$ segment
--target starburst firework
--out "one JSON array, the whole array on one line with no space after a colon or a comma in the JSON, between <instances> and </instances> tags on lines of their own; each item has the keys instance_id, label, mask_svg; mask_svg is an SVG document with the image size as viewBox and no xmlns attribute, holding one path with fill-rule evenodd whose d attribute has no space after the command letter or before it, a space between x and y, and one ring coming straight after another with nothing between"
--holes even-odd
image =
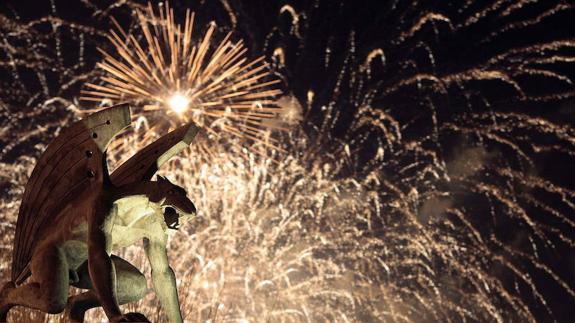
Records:
<instances>
[{"instance_id":1,"label":"starburst firework","mask_svg":"<svg viewBox=\"0 0 575 323\"><path fill-rule=\"evenodd\" d=\"M115 28L107 37L116 52L111 53L99 49L105 60L97 65L108 74L101 78L102 84L87 83L88 90L83 90L82 100L100 102L110 99L114 102L127 101L145 105L139 115L160 110L177 118L161 118L175 124L185 120L192 119L211 133L218 135L214 128L224 131L235 136L274 146L275 140L266 135L269 128L283 128L270 120L277 119L280 108L275 103L275 98L282 93L277 87L279 80L272 77L263 56L251 61L246 58L247 49L241 40L233 42L229 33L218 43L215 39L216 25L211 23L201 40L196 42L194 38L194 13L187 9L183 27L175 21L174 12L167 3L159 5L158 14L149 2L145 10L135 9L143 41L132 34L127 34L117 21L112 18ZM155 126L160 127L163 122L156 122Z\"/></svg>"},{"instance_id":2,"label":"starburst firework","mask_svg":"<svg viewBox=\"0 0 575 323\"><path fill-rule=\"evenodd\" d=\"M365 19L365 25L348 17L373 17L374 9L358 2L314 1L307 5L291 0L279 5L267 0L240 1L224 0L195 2L209 13L223 13L222 24L251 34L250 45L271 56L307 117L294 132L276 137L289 152L274 152L257 147L266 158L258 158L236 146L212 145L208 155L180 156L164 171L188 189L205 221L204 225L189 224L170 242L170 261L177 275L184 316L191 321L365 322L454 321L569 321L575 294L571 256L575 249L575 191L571 173L575 152L575 132L572 120L575 35L566 27L575 4L559 0L433 2L383 1L376 20ZM20 198L29 172L54 131L72 120L77 92L70 86L95 77L81 50L75 60L50 50L54 43L73 43L89 50L91 42L101 45L103 32L60 19L56 14L25 24L10 17L0 23L7 45L0 45L0 70L12 77L1 86L3 112L0 160L8 193L2 194L2 247L9 251ZM138 133L118 139L112 164L142 148L141 134L152 132L143 121ZM109 6L85 0L96 16L106 20L118 10L129 13L142 6L134 1L115 1ZM153 321L165 321L152 295L125 310L145 312ZM58 319L23 310L14 315L17 321L36 322ZM138 246L127 250L125 257L149 271ZM25 72L29 66L37 75L42 91L35 91ZM258 8L268 6L270 24L262 23ZM8 274L9 252L5 252L0 263L4 277ZM92 322L105 320L101 309L88 313ZM48 86L56 69L60 86ZM186 96L174 99L174 106L185 106ZM150 117L163 110L164 102L158 110L140 111ZM54 31L46 36L38 36L45 28ZM159 121L150 119L150 129Z\"/></svg>"}]
</instances>

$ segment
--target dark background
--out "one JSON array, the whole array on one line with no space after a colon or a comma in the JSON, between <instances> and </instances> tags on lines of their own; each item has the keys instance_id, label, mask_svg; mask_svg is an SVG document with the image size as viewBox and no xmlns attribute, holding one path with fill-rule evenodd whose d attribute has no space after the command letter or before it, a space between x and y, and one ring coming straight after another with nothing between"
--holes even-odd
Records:
<instances>
[{"instance_id":1,"label":"dark background","mask_svg":"<svg viewBox=\"0 0 575 323\"><path fill-rule=\"evenodd\" d=\"M521 72L523 60L556 56L575 58L575 47L527 52L502 63L489 63L491 58L513 50L553 41L575 41L575 12L571 3L558 1L538 1L508 15L504 11L510 4L499 7L492 1L478 1L466 4L459 1L238 1L171 1L180 15L186 7L196 11L196 26L204 26L214 19L222 31L234 30L234 37L244 39L252 57L260 55L272 56L275 49L282 46L285 53L285 66L272 59L272 66L282 78L284 89L304 103L309 89L315 92L313 107L307 115L308 135L321 141L317 128L325 116L319 107L332 106L339 111L328 140L349 142L355 134L348 131L359 108L367 104L387 112L401 124L404 142L415 141L436 152L456 180L448 183L421 184L421 191L436 189L449 192L458 198L448 203L462 207L485 236L496 236L505 244L534 255L532 244L538 245L537 257L573 289L575 277L575 248L555 235L550 237L551 246L541 241L531 242L532 231L513 216L494 216L489 198L472 190L476 182L511 189L513 199L544 227L556 228L569 240L575 238L573 227L550 216L548 212L528 202L527 196L545 202L570 220L575 220L574 210L556 195L530 188L519 180L505 178L493 170L504 166L523 174L530 174L571 191L575 190L575 143L554 136L538 128L519 125L499 134L517 144L532 159L530 164L512 150L472 132L454 131L442 125L453 124L478 132L495 121L478 118L479 114L513 113L549 121L572 136L575 119L574 86L550 78ZM23 23L34 22L34 28L19 31L5 24L0 31L14 48L0 50L0 61L7 62L12 54L22 62L16 69L5 64L0 67L0 99L3 105L2 128L7 129L0 138L0 161L13 164L22 155L38 155L35 145L47 141L43 132L18 141L19 134L28 133L37 126L28 120L42 120L49 132L75 116L61 103L44 104L55 96L75 103L84 82L100 76L93 66L101 59L95 47L108 47L103 34L112 26L108 18L114 15L127 29L132 21L127 6L111 7L112 1L5 1L0 2L0 14ZM488 247L531 274L557 320L568 322L575 314L574 298L526 258L512 255L495 243ZM506 72L521 86L525 95L521 95L510 85L502 81L473 78L447 84L441 92L433 82L421 81L393 90L394 85L420 74L446 78L450 75L463 75L473 70L495 69ZM529 294L507 271L494 265L492 272L510 289L522 294L538 319L544 322L553 318ZM407 191L412 182L404 183L395 172L417 158L398 149L394 161L382 166L382 174ZM349 176L373 159L379 138L369 135L356 152L358 169L343 170L341 176ZM556 72L571 80L575 79L575 64L573 60L537 65L543 69ZM450 23L440 21L423 24L420 30L407 40L400 40L421 18L432 11L450 18ZM386 64L373 60L369 77L360 72L367 55L376 48L384 48ZM483 160L482 171L467 178L454 169L475 159ZM300 15L297 33L290 15L279 11L288 2ZM55 31L52 19L49 23L38 21L47 17L62 19L64 27ZM494 215L511 213L504 206L498 205ZM475 15L481 18L465 27L465 22ZM561 4L567 8L545 15ZM9 184L3 183L4 194L8 194ZM230 6L235 18L231 17L225 6ZM537 152L536 147L549 147Z\"/></svg>"}]
</instances>

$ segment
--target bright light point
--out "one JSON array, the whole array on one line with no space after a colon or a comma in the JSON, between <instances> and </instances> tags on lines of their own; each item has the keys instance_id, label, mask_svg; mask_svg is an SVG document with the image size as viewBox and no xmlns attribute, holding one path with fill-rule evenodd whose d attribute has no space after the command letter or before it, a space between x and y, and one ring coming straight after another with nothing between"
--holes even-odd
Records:
<instances>
[{"instance_id":1,"label":"bright light point","mask_svg":"<svg viewBox=\"0 0 575 323\"><path fill-rule=\"evenodd\" d=\"M179 114L180 114L186 111L190 102L189 98L183 95L179 94L175 94L169 99L168 104L171 109L175 112Z\"/></svg>"}]
</instances>

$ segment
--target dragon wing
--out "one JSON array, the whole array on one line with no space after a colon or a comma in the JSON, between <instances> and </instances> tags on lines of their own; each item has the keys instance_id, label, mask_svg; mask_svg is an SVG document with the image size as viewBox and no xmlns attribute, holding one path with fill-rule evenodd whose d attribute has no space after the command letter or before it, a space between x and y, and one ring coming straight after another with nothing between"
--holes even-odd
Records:
<instances>
[{"instance_id":1,"label":"dragon wing","mask_svg":"<svg viewBox=\"0 0 575 323\"><path fill-rule=\"evenodd\" d=\"M128 105L118 105L90 115L66 128L49 144L37 163L28 181L19 211L16 228L14 244L12 268L12 281L18 284L24 281L30 275L29 263L39 238L50 229L50 224L67 205L75 198L88 190L92 196L97 196L103 187L104 180L108 176L105 155L106 148L113 137L120 131L130 124L130 109Z\"/></svg>"},{"instance_id":2,"label":"dragon wing","mask_svg":"<svg viewBox=\"0 0 575 323\"><path fill-rule=\"evenodd\" d=\"M163 136L137 153L112 173L111 178L112 183L116 186L123 186L137 181L146 180L150 180L159 168L172 157L188 147L200 129L195 124L191 123L182 126Z\"/></svg>"}]
</instances>

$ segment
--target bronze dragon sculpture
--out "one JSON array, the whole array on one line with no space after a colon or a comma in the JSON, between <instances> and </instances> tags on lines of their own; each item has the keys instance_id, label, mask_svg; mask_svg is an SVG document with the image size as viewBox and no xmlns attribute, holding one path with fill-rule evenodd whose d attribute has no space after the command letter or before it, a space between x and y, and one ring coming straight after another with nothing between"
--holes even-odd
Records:
<instances>
[{"instance_id":1,"label":"bronze dragon sculpture","mask_svg":"<svg viewBox=\"0 0 575 323\"><path fill-rule=\"evenodd\" d=\"M112 252L143 239L144 248L150 262L154 290L171 322L182 322L174 274L168 262L166 245L169 229L177 228L179 221L195 215L196 209L184 189L159 176L156 181L150 181L158 168L173 156L188 147L198 130L192 122L167 134L140 151L111 174L108 173L106 150L111 140L131 122L129 105L118 105L90 115L63 130L47 148L38 161L28 181L19 211L15 236L11 279L0 292L0 322L6 322L9 310L15 306L22 306L54 314L66 311L74 322L82 322L87 309L102 306L110 322L149 322L144 315L137 313L122 314L119 305L141 299L147 291L146 278L138 269ZM87 290L81 294L68 297L69 285Z\"/></svg>"}]
</instances>

